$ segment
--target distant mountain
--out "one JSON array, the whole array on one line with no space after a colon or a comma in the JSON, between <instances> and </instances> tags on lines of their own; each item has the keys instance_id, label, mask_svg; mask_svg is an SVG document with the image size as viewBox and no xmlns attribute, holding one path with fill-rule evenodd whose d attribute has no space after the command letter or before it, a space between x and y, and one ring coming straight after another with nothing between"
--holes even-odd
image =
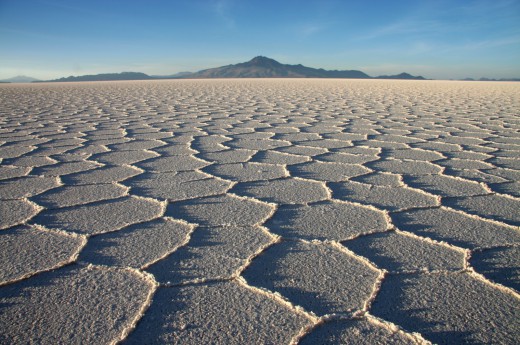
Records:
<instances>
[{"instance_id":1,"label":"distant mountain","mask_svg":"<svg viewBox=\"0 0 520 345\"><path fill-rule=\"evenodd\" d=\"M241 63L203 70L179 78L362 78L366 79L371 77L363 72L355 70L346 70L342 71L334 70L332 71L307 67L300 64L294 65L282 64L275 60L262 56L258 56L247 62Z\"/></svg>"},{"instance_id":2,"label":"distant mountain","mask_svg":"<svg viewBox=\"0 0 520 345\"><path fill-rule=\"evenodd\" d=\"M427 79L421 76L414 76L404 72L397 75L391 75L389 76L385 75L376 77L376 79L395 79L414 80L425 80Z\"/></svg>"},{"instance_id":3,"label":"distant mountain","mask_svg":"<svg viewBox=\"0 0 520 345\"><path fill-rule=\"evenodd\" d=\"M1 82L16 83L28 83L36 81L40 81L38 79L26 76L20 75L14 77L2 80L1 81Z\"/></svg>"},{"instance_id":4,"label":"distant mountain","mask_svg":"<svg viewBox=\"0 0 520 345\"><path fill-rule=\"evenodd\" d=\"M193 72L178 72L178 73L171 75L155 75L151 76L154 78L161 79L172 79L183 78L188 77L188 76L193 74Z\"/></svg>"},{"instance_id":5,"label":"distant mountain","mask_svg":"<svg viewBox=\"0 0 520 345\"><path fill-rule=\"evenodd\" d=\"M64 77L59 79L49 80L49 82L66 82L89 81L106 81L129 80L149 80L154 78L146 74L138 72L123 72L119 73L111 73L92 75L74 76Z\"/></svg>"},{"instance_id":6,"label":"distant mountain","mask_svg":"<svg viewBox=\"0 0 520 345\"><path fill-rule=\"evenodd\" d=\"M507 81L520 82L520 78L502 78L498 79L492 78L486 78L484 77L480 78L477 80L473 78L471 78L467 77L469 78L458 79L461 81Z\"/></svg>"},{"instance_id":7,"label":"distant mountain","mask_svg":"<svg viewBox=\"0 0 520 345\"><path fill-rule=\"evenodd\" d=\"M502 79L486 78L483 77L478 80L480 81L520 81L520 78L500 78Z\"/></svg>"}]
</instances>

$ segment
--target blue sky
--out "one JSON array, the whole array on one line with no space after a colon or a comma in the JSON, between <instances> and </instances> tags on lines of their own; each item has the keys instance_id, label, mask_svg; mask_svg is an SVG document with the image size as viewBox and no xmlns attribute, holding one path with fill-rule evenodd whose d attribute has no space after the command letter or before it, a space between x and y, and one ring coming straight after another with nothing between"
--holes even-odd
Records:
<instances>
[{"instance_id":1,"label":"blue sky","mask_svg":"<svg viewBox=\"0 0 520 345\"><path fill-rule=\"evenodd\" d=\"M138 71L150 74L171 74L182 71L192 71L246 61L258 55L264 55L285 63L332 69L359 69L371 75L392 74L404 72L440 79L471 77L520 77L520 0L492 0L378 1L302 0L298 1L196 0L177 1L155 0L144 1L120 0L0 0L0 79L22 74L44 79L75 75L128 71Z\"/></svg>"}]
</instances>

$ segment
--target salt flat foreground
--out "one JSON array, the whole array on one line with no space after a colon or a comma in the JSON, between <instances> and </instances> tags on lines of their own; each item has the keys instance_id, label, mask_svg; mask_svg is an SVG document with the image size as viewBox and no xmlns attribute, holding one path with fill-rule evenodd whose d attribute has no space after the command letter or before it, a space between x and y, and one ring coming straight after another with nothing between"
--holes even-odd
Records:
<instances>
[{"instance_id":1,"label":"salt flat foreground","mask_svg":"<svg viewBox=\"0 0 520 345\"><path fill-rule=\"evenodd\" d=\"M132 344L177 343L185 344L382 343L518 343L520 339L520 181L520 83L493 83L326 80L187 80L172 81L18 85L0 86L0 304L0 343L95 344L122 342Z\"/></svg>"}]
</instances>

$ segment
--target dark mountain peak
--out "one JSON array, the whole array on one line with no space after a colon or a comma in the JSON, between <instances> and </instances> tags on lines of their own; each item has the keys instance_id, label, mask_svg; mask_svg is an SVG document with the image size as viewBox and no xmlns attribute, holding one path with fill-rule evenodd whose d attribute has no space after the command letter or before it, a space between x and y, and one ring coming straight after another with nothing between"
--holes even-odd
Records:
<instances>
[{"instance_id":1,"label":"dark mountain peak","mask_svg":"<svg viewBox=\"0 0 520 345\"><path fill-rule=\"evenodd\" d=\"M296 65L283 64L273 59L263 56L257 56L249 61L241 63L203 70L186 76L186 78L369 78L371 77L360 71L352 71L348 70L342 71L329 71L322 69L317 69L304 66L300 64Z\"/></svg>"},{"instance_id":2,"label":"dark mountain peak","mask_svg":"<svg viewBox=\"0 0 520 345\"><path fill-rule=\"evenodd\" d=\"M245 65L251 66L264 67L269 67L280 66L281 64L277 61L273 59L262 56L258 56L256 57L255 57L251 60L245 63Z\"/></svg>"}]
</instances>

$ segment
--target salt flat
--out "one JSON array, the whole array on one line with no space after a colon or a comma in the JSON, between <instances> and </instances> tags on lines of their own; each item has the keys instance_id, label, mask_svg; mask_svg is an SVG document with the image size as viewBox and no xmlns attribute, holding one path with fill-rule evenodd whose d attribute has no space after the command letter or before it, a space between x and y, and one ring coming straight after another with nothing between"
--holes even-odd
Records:
<instances>
[{"instance_id":1,"label":"salt flat","mask_svg":"<svg viewBox=\"0 0 520 345\"><path fill-rule=\"evenodd\" d=\"M238 79L0 85L0 343L55 343L205 344L468 343L517 344L520 340L520 198L520 83L364 80Z\"/></svg>"}]
</instances>

